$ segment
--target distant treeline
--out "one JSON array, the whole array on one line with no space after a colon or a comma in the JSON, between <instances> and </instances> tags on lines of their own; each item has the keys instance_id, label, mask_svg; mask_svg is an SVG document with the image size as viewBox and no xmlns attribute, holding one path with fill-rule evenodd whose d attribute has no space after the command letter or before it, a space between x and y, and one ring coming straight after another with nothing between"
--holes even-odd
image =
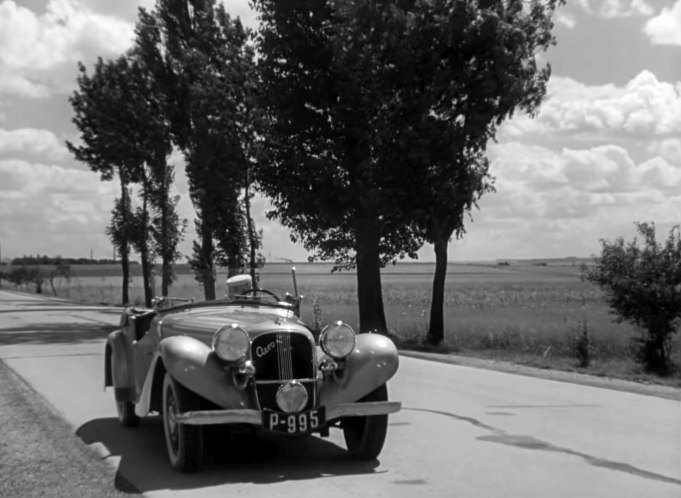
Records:
<instances>
[{"instance_id":1,"label":"distant treeline","mask_svg":"<svg viewBox=\"0 0 681 498\"><path fill-rule=\"evenodd\" d=\"M19 266L24 265L54 265L58 266L62 265L105 264L116 264L120 262L113 259L100 259L78 258L66 258L59 256L53 257L45 255L28 256L24 255L24 256L12 259L11 265ZM129 262L132 264L139 264L136 262Z\"/></svg>"}]
</instances>

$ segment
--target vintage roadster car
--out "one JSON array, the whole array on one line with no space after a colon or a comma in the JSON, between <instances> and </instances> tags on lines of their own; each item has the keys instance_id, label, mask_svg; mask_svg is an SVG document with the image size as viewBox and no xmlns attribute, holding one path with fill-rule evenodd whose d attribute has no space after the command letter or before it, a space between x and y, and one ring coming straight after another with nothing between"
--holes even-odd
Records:
<instances>
[{"instance_id":1,"label":"vintage roadster car","mask_svg":"<svg viewBox=\"0 0 681 498\"><path fill-rule=\"evenodd\" d=\"M125 427L137 426L140 418L156 412L161 414L170 464L176 470L185 472L198 469L204 460L204 425L229 424L234 428L276 432L298 436L316 433L328 437L331 428L341 428L349 453L356 458L373 460L379 455L385 440L389 414L400 410L401 403L388 401L387 382L398 369L398 355L395 345L384 335L368 333L356 334L350 326L339 321L327 326L317 335L299 318L301 298L297 292L294 269L293 276L295 294L282 299L267 290L252 288L250 275L234 277L227 281L231 296L224 300L177 304L173 299L157 299L153 309L128 308L123 311L119 329L108 335L105 352L105 386L113 386L119 421Z\"/></svg>"}]
</instances>

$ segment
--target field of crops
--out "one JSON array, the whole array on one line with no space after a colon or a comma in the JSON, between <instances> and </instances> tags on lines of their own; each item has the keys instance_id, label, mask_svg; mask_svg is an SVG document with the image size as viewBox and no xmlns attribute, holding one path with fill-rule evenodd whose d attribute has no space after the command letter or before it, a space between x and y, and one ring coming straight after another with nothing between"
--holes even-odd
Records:
<instances>
[{"instance_id":1,"label":"field of crops","mask_svg":"<svg viewBox=\"0 0 681 498\"><path fill-rule=\"evenodd\" d=\"M575 353L577 341L586 327L593 364L612 371L612 362L629 362L615 368L636 369L630 362L630 342L637 332L629 325L615 323L603 302L599 289L580 280L580 267L578 262L557 262L547 263L513 262L506 264L490 263L449 263L445 299L445 319L446 335L443 349L462 353L516 360L549 367L576 364ZM433 264L410 263L386 267L382 275L384 304L390 332L405 344L418 345L428 329ZM302 311L303 319L310 323L343 320L356 327L358 323L356 296L356 276L355 272L331 273L331 265L300 263L296 265L299 291L305 296ZM58 296L81 302L121 305L120 270L115 266L74 266L69 280L59 278L54 281ZM292 291L291 264L266 264L260 275L260 286L281 294ZM202 300L202 290L186 265L179 265L171 296ZM143 302L141 277L136 266L130 290L131 299L139 305ZM225 271L218 274L218 297L226 294ZM681 345L677 333L674 358L681 365ZM160 291L160 280L154 288Z\"/></svg>"}]
</instances>

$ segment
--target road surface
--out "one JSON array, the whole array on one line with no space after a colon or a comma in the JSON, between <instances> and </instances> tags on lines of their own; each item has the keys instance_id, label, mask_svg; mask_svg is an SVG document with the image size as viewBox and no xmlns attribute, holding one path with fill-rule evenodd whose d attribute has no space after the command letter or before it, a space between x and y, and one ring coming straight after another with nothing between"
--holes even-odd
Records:
<instances>
[{"instance_id":1,"label":"road surface","mask_svg":"<svg viewBox=\"0 0 681 498\"><path fill-rule=\"evenodd\" d=\"M178 474L169 469L159 417L146 418L137 429L125 429L117 425L112 390L103 391L103 349L105 334L118 324L118 310L79 306L8 292L0 292L0 358L18 373L72 425L75 433L117 468L117 473L149 497L184 496L188 497L237 496L410 497L681 497L681 401L403 357L397 376L389 385L391 399L403 401L403 411L391 416L387 443L377 462L355 462L346 456L340 432L333 432L330 438L219 441L217 445L226 449L197 474Z\"/></svg>"}]
</instances>

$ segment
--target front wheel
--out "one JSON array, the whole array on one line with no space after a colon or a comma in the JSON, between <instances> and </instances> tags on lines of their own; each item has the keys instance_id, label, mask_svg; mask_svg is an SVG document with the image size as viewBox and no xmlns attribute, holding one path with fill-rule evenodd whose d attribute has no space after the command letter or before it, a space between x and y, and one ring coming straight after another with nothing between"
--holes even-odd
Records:
<instances>
[{"instance_id":1,"label":"front wheel","mask_svg":"<svg viewBox=\"0 0 681 498\"><path fill-rule=\"evenodd\" d=\"M384 415L357 417L348 417L343 420L342 425L345 440L349 453L354 457L361 460L374 460L380 453L384 444L387 432L388 420L388 414ZM383 402L388 401L387 385L383 384L360 400L360 402Z\"/></svg>"},{"instance_id":2,"label":"front wheel","mask_svg":"<svg viewBox=\"0 0 681 498\"><path fill-rule=\"evenodd\" d=\"M203 432L201 426L182 424L178 423L176 419L178 414L189 411L199 410L199 400L196 395L170 377L166 372L163 384L163 422L166 445L171 465L174 470L181 472L191 472L199 469L203 462Z\"/></svg>"}]
</instances>

